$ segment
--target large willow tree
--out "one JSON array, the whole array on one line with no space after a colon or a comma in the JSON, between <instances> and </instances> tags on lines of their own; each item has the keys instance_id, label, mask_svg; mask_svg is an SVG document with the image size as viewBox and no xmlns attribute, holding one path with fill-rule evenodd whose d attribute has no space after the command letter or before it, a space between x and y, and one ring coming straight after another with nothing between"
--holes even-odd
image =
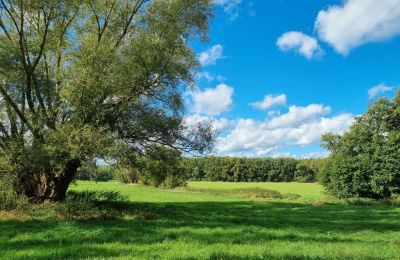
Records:
<instances>
[{"instance_id":1,"label":"large willow tree","mask_svg":"<svg viewBox=\"0 0 400 260\"><path fill-rule=\"evenodd\" d=\"M69 185L74 178L78 168L85 162L103 158L122 163L134 161L135 155L154 145L162 145L188 152L203 152L208 150L212 143L212 134L208 123L188 127L183 124L184 107L182 95L183 88L193 83L193 74L198 65L194 54L188 45L191 41L206 40L209 20L213 8L211 0L8 0L0 0L0 175L12 175L13 187L19 194L27 196L34 202L63 200Z\"/></svg>"}]
</instances>

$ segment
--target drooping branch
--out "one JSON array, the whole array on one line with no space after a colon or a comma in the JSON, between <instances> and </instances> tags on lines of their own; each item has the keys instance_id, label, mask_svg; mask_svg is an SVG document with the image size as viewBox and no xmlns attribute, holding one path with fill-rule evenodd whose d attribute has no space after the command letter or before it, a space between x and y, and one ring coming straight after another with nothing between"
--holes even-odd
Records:
<instances>
[{"instance_id":1,"label":"drooping branch","mask_svg":"<svg viewBox=\"0 0 400 260\"><path fill-rule=\"evenodd\" d=\"M20 33L20 30L17 22L15 17L14 16L11 11L12 8L13 10L12 5L9 9L7 6L4 1L5 0L0 0L1 6L2 9L6 10L6 14L7 13L9 17L12 21L18 33Z\"/></svg>"},{"instance_id":2,"label":"drooping branch","mask_svg":"<svg viewBox=\"0 0 400 260\"><path fill-rule=\"evenodd\" d=\"M35 69L39 62L42 57L46 43L49 30L49 26L51 21L51 19L50 15L46 16L46 14L44 10L43 9L43 13L44 17L43 16L44 22L44 31L41 43L40 44L39 51L37 56L32 64L32 67L30 68L32 73L34 73Z\"/></svg>"},{"instance_id":3,"label":"drooping branch","mask_svg":"<svg viewBox=\"0 0 400 260\"><path fill-rule=\"evenodd\" d=\"M10 137L8 132L5 126L0 122L0 130L2 134L3 132L4 137L7 139L11 138Z\"/></svg>"},{"instance_id":4,"label":"drooping branch","mask_svg":"<svg viewBox=\"0 0 400 260\"><path fill-rule=\"evenodd\" d=\"M4 23L1 17L0 18L0 27L3 31L10 42L12 42L12 39L7 29L4 24Z\"/></svg>"},{"instance_id":5,"label":"drooping branch","mask_svg":"<svg viewBox=\"0 0 400 260\"><path fill-rule=\"evenodd\" d=\"M148 2L150 0L141 0L137 1L132 11L125 24L123 28L122 33L117 40L115 47L119 46L120 44L128 33L129 27L130 27L134 17L137 13L144 3Z\"/></svg>"},{"instance_id":6,"label":"drooping branch","mask_svg":"<svg viewBox=\"0 0 400 260\"><path fill-rule=\"evenodd\" d=\"M35 130L22 112L19 108L18 106L13 100L7 92L3 87L4 86L0 86L0 92L1 94L4 98L8 105L9 104L11 106L20 119L29 129L33 134L38 136L38 132Z\"/></svg>"}]
</instances>

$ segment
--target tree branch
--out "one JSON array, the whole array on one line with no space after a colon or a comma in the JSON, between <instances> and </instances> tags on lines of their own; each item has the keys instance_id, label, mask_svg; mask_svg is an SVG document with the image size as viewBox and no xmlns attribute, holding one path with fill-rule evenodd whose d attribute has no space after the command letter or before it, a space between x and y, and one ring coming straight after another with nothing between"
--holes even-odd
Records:
<instances>
[{"instance_id":1,"label":"tree branch","mask_svg":"<svg viewBox=\"0 0 400 260\"><path fill-rule=\"evenodd\" d=\"M35 135L39 134L37 132L28 121L25 116L14 102L5 89L1 86L0 87L0 92L4 98L7 103L11 106L16 113L20 119L29 129Z\"/></svg>"},{"instance_id":2,"label":"tree branch","mask_svg":"<svg viewBox=\"0 0 400 260\"><path fill-rule=\"evenodd\" d=\"M118 39L115 45L115 47L119 46L123 39L124 39L128 32L129 27L134 17L144 3L150 1L148 0L139 0L136 4L123 29L123 31L121 35Z\"/></svg>"}]
</instances>

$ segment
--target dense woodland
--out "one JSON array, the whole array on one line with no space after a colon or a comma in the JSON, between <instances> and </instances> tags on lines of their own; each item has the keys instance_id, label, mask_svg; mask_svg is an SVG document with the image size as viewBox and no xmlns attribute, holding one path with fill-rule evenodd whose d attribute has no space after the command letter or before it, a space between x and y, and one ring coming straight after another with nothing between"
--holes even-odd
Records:
<instances>
[{"instance_id":1,"label":"dense woodland","mask_svg":"<svg viewBox=\"0 0 400 260\"><path fill-rule=\"evenodd\" d=\"M289 158L246 158L224 157L208 157L206 158L185 158L183 161L183 168L186 175L190 180L217 181L240 182L289 182L293 181L302 182L313 182L317 181L317 177L325 165L326 159L305 159L301 160Z\"/></svg>"},{"instance_id":2,"label":"dense woodland","mask_svg":"<svg viewBox=\"0 0 400 260\"><path fill-rule=\"evenodd\" d=\"M327 162L327 158L313 159L271 158L217 157L212 156L203 158L178 158L176 164L172 163L168 164L161 160L157 162L153 159L143 157L141 161L143 164L134 170L128 171L114 168L111 166L91 166L81 168L78 172L78 180L107 181L114 179L118 179L125 183L132 183L143 182L150 185L157 186L161 184L166 187L181 185L190 180L197 181L216 181L239 182L317 182L322 176L323 170ZM168 177L179 181L165 186L164 179ZM149 172L150 167L154 167L154 171ZM171 177L167 174L175 174ZM169 166L172 170L167 170ZM158 180L151 181L153 178Z\"/></svg>"}]
</instances>

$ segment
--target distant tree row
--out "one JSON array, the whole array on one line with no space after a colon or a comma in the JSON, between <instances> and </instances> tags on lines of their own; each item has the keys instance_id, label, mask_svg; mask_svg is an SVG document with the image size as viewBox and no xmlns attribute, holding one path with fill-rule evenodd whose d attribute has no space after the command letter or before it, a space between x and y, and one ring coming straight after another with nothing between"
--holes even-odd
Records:
<instances>
[{"instance_id":1,"label":"distant tree row","mask_svg":"<svg viewBox=\"0 0 400 260\"><path fill-rule=\"evenodd\" d=\"M240 182L289 182L293 181L302 182L315 182L318 178L317 176L321 173L327 159L309 159L299 160L291 158L246 158L224 157L207 157L205 158L184 158L182 164L183 170L189 180L217 181Z\"/></svg>"},{"instance_id":2,"label":"distant tree row","mask_svg":"<svg viewBox=\"0 0 400 260\"><path fill-rule=\"evenodd\" d=\"M161 146L156 146L146 151L143 155L136 157L131 166L127 167L124 165L114 165L111 167L97 167L96 170L91 167L82 168L79 175L79 179L86 180L90 180L107 181L102 177L108 177L108 181L113 178L109 174L111 173L123 183L141 183L155 187L172 188L179 186L185 185L187 180L208 181L245 182L315 182L322 178L321 175L326 164L326 159L304 159L282 158L248 158L226 157L214 157L194 158L182 157L180 152L173 149Z\"/></svg>"}]
</instances>

